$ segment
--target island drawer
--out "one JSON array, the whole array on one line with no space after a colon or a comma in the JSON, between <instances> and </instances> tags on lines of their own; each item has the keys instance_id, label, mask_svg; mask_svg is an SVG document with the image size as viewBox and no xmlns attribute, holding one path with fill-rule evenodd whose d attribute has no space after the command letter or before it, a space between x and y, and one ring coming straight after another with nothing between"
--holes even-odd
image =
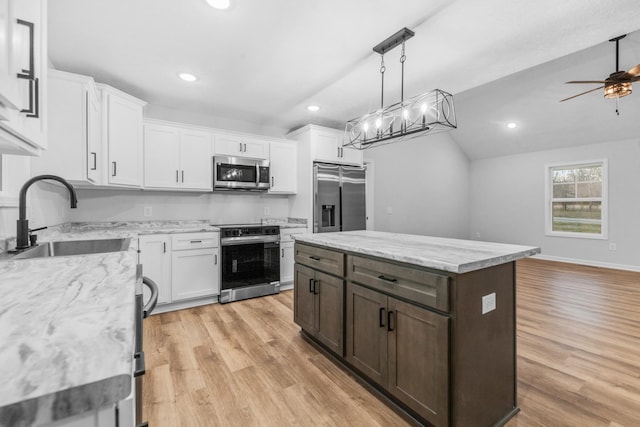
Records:
<instances>
[{"instance_id":1,"label":"island drawer","mask_svg":"<svg viewBox=\"0 0 640 427\"><path fill-rule=\"evenodd\" d=\"M408 266L403 266L382 261L358 256L347 255L347 279L354 282L359 283L384 292L390 295L404 298L410 301L443 311L449 311L449 277L444 275L436 274Z\"/></svg>"},{"instance_id":2,"label":"island drawer","mask_svg":"<svg viewBox=\"0 0 640 427\"><path fill-rule=\"evenodd\" d=\"M299 243L295 243L295 262L299 263L330 274L341 277L344 277L344 259L345 255L343 253Z\"/></svg>"}]
</instances>

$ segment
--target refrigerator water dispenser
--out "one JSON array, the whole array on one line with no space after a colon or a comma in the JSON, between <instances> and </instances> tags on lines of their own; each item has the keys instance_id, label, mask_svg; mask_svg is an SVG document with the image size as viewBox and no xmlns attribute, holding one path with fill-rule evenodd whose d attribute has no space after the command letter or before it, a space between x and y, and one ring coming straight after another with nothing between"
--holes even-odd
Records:
<instances>
[{"instance_id":1,"label":"refrigerator water dispenser","mask_svg":"<svg viewBox=\"0 0 640 427\"><path fill-rule=\"evenodd\" d=\"M335 227L335 205L322 205L322 212L321 216L322 220L322 227Z\"/></svg>"}]
</instances>

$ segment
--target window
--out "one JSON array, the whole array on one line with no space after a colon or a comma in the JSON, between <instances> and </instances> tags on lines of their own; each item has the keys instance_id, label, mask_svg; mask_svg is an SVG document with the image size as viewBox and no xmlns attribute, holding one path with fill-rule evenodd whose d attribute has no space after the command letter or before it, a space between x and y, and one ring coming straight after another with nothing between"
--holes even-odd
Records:
<instances>
[{"instance_id":1,"label":"window","mask_svg":"<svg viewBox=\"0 0 640 427\"><path fill-rule=\"evenodd\" d=\"M558 236L596 238L607 238L607 164L605 160L577 164L547 166L546 234Z\"/></svg>"}]
</instances>

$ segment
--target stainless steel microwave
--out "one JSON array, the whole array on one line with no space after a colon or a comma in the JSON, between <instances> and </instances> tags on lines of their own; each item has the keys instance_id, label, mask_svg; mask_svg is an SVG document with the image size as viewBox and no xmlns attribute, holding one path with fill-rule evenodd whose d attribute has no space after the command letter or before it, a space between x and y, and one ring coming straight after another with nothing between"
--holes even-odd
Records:
<instances>
[{"instance_id":1,"label":"stainless steel microwave","mask_svg":"<svg viewBox=\"0 0 640 427\"><path fill-rule=\"evenodd\" d=\"M214 190L236 190L265 191L269 189L270 185L269 161L261 159L253 159L238 157L217 156L213 158L213 184Z\"/></svg>"}]
</instances>

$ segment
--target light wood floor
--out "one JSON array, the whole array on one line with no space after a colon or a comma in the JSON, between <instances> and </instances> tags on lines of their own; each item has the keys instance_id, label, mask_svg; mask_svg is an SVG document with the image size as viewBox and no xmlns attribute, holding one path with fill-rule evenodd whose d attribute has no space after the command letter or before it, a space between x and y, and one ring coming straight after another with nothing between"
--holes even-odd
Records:
<instances>
[{"instance_id":1,"label":"light wood floor","mask_svg":"<svg viewBox=\"0 0 640 427\"><path fill-rule=\"evenodd\" d=\"M144 381L144 415L152 427L245 426L403 426L407 424L348 375L320 354L300 337L298 327L292 321L292 290L279 295L221 305L217 304L153 316L145 320L145 348L147 371ZM549 427L640 426L640 274L534 260L518 262L517 312L518 326L518 398L521 412L508 423L508 427L541 426Z\"/></svg>"}]
</instances>

